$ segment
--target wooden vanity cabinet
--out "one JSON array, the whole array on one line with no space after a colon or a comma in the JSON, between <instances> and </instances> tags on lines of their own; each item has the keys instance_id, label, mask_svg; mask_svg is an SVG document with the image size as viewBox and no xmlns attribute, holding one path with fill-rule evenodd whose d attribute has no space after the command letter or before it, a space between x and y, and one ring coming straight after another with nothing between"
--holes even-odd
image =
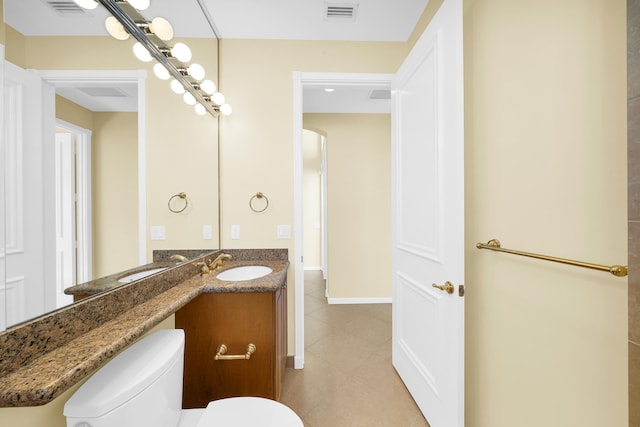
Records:
<instances>
[{"instance_id":1,"label":"wooden vanity cabinet","mask_svg":"<svg viewBox=\"0 0 640 427\"><path fill-rule=\"evenodd\" d=\"M287 314L286 287L272 292L228 293L203 293L177 312L175 318L176 328L184 329L186 337L183 400L183 408L205 408L210 401L227 397L254 396L279 400L287 354ZM214 360L219 344L226 344L228 355L245 355L249 343L256 345L256 350L249 360Z\"/></svg>"}]
</instances>

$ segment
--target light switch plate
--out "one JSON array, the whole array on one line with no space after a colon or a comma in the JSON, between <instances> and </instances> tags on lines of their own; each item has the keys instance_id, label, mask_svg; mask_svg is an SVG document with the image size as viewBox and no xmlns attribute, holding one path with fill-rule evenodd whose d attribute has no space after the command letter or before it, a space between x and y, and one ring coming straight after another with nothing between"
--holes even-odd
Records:
<instances>
[{"instance_id":1,"label":"light switch plate","mask_svg":"<svg viewBox=\"0 0 640 427\"><path fill-rule=\"evenodd\" d=\"M277 228L277 238L280 239L290 239L291 237L291 226L289 225L278 225Z\"/></svg>"},{"instance_id":2,"label":"light switch plate","mask_svg":"<svg viewBox=\"0 0 640 427\"><path fill-rule=\"evenodd\" d=\"M165 226L151 226L150 229L150 239L153 240L165 240L166 238L166 231Z\"/></svg>"},{"instance_id":3,"label":"light switch plate","mask_svg":"<svg viewBox=\"0 0 640 427\"><path fill-rule=\"evenodd\" d=\"M236 239L240 239L240 225L232 225L231 228L231 239L238 240Z\"/></svg>"},{"instance_id":4,"label":"light switch plate","mask_svg":"<svg viewBox=\"0 0 640 427\"><path fill-rule=\"evenodd\" d=\"M211 225L203 225L203 239L207 240L211 240L213 238L212 227Z\"/></svg>"}]
</instances>

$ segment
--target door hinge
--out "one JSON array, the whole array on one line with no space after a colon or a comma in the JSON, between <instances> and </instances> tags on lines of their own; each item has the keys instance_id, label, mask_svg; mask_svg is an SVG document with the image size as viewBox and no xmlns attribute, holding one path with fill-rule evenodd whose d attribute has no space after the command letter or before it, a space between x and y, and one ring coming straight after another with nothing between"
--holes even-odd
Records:
<instances>
[{"instance_id":1,"label":"door hinge","mask_svg":"<svg viewBox=\"0 0 640 427\"><path fill-rule=\"evenodd\" d=\"M459 285L458 289L458 293L459 297L464 297L465 293L465 286L463 285Z\"/></svg>"}]
</instances>

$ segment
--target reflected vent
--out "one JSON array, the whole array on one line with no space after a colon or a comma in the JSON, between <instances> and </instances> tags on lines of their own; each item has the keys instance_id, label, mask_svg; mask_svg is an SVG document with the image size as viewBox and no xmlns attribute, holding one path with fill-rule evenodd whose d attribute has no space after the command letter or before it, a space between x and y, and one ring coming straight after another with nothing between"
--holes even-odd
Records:
<instances>
[{"instance_id":1,"label":"reflected vent","mask_svg":"<svg viewBox=\"0 0 640 427\"><path fill-rule=\"evenodd\" d=\"M78 90L90 96L95 97L127 97L128 95L123 91L117 88L109 87L83 87L85 88L80 87Z\"/></svg>"},{"instance_id":2,"label":"reflected vent","mask_svg":"<svg viewBox=\"0 0 640 427\"><path fill-rule=\"evenodd\" d=\"M57 13L61 15L69 16L70 15L75 16L84 15L88 15L87 10L79 6L72 0L41 0Z\"/></svg>"},{"instance_id":3,"label":"reflected vent","mask_svg":"<svg viewBox=\"0 0 640 427\"><path fill-rule=\"evenodd\" d=\"M357 4L345 3L326 3L325 14L325 20L355 21L356 14L358 6Z\"/></svg>"},{"instance_id":4,"label":"reflected vent","mask_svg":"<svg viewBox=\"0 0 640 427\"><path fill-rule=\"evenodd\" d=\"M382 100L387 100L391 99L391 92L390 90L382 89L375 89L370 91L368 97L369 99Z\"/></svg>"}]
</instances>

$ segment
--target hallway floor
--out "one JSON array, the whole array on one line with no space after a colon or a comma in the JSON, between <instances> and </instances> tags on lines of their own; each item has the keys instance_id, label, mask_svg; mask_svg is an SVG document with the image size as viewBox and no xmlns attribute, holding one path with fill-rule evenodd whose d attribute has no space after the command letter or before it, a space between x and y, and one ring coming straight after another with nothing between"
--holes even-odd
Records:
<instances>
[{"instance_id":1,"label":"hallway floor","mask_svg":"<svg viewBox=\"0 0 640 427\"><path fill-rule=\"evenodd\" d=\"M306 427L429 427L427 423L391 364L391 304L345 305L328 305L324 296L324 282L320 271L306 271L305 276L305 365L303 370L286 369L281 401L293 409L302 419Z\"/></svg>"}]
</instances>

